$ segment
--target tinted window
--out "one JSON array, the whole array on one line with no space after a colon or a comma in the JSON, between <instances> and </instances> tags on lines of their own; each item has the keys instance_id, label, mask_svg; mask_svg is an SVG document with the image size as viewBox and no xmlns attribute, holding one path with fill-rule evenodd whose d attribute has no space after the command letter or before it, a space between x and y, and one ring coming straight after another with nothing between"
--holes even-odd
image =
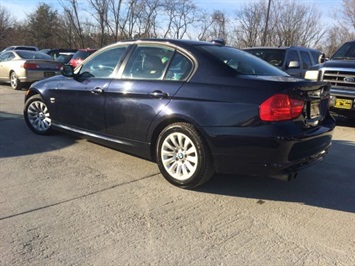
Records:
<instances>
[{"instance_id":1,"label":"tinted window","mask_svg":"<svg viewBox=\"0 0 355 266\"><path fill-rule=\"evenodd\" d=\"M79 73L88 72L93 76L99 78L105 78L110 76L113 72L116 66L119 62L122 57L128 46L119 46L121 47L112 48L103 52L99 53L84 64L82 66Z\"/></svg>"},{"instance_id":2,"label":"tinted window","mask_svg":"<svg viewBox=\"0 0 355 266\"><path fill-rule=\"evenodd\" d=\"M249 53L230 47L222 46L218 46L206 45L204 46L198 46L198 48L208 53L209 56L214 57L226 64L235 70L238 74L257 75L285 76L287 74L263 60Z\"/></svg>"},{"instance_id":3,"label":"tinted window","mask_svg":"<svg viewBox=\"0 0 355 266\"><path fill-rule=\"evenodd\" d=\"M312 66L312 62L310 57L308 53L304 51L299 52L301 53L301 56L303 64L303 68L306 69L307 69Z\"/></svg>"},{"instance_id":4,"label":"tinted window","mask_svg":"<svg viewBox=\"0 0 355 266\"><path fill-rule=\"evenodd\" d=\"M189 75L192 69L192 62L187 58L183 55L177 52L173 57L170 64L167 72L165 76L164 80L182 80L186 79Z\"/></svg>"},{"instance_id":5,"label":"tinted window","mask_svg":"<svg viewBox=\"0 0 355 266\"><path fill-rule=\"evenodd\" d=\"M285 50L281 49L246 49L244 50L266 61L275 66L282 66L284 61L285 54Z\"/></svg>"},{"instance_id":6,"label":"tinted window","mask_svg":"<svg viewBox=\"0 0 355 266\"><path fill-rule=\"evenodd\" d=\"M131 56L127 64L122 76L123 78L138 79L160 79L162 78L166 68L170 61L173 54L174 50L169 48L164 47L152 46L147 46L143 45L137 47Z\"/></svg>"}]
</instances>

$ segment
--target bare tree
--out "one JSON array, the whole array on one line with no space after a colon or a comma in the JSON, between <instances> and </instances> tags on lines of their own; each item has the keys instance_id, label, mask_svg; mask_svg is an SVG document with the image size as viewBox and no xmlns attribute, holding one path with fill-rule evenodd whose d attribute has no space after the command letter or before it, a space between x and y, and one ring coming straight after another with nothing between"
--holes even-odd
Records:
<instances>
[{"instance_id":1,"label":"bare tree","mask_svg":"<svg viewBox=\"0 0 355 266\"><path fill-rule=\"evenodd\" d=\"M327 30L321 24L321 13L313 6L308 6L293 0L272 0L272 2L264 0L260 0L257 2L253 2L246 5L236 13L238 24L235 30L239 40L239 46L257 46L261 45L282 46L296 45L307 46L313 46L317 45ZM270 11L267 5L270 4Z\"/></svg>"},{"instance_id":2,"label":"bare tree","mask_svg":"<svg viewBox=\"0 0 355 266\"><path fill-rule=\"evenodd\" d=\"M99 37L99 47L101 47L105 45L105 34L107 33L108 17L108 0L88 0L88 2L91 7L94 11L94 14L91 14L92 16L96 21L98 25L99 31L98 33Z\"/></svg>"},{"instance_id":3,"label":"bare tree","mask_svg":"<svg viewBox=\"0 0 355 266\"><path fill-rule=\"evenodd\" d=\"M244 47L255 46L260 45L261 41L261 37L263 33L265 27L266 13L264 12L267 8L264 0L260 0L257 2L252 2L244 6L241 10L237 10L236 14L236 18L238 25L235 30L238 40L239 46Z\"/></svg>"},{"instance_id":4,"label":"bare tree","mask_svg":"<svg viewBox=\"0 0 355 266\"><path fill-rule=\"evenodd\" d=\"M298 45L305 46L316 46L326 31L320 23L321 19L321 13L313 6L308 6L295 1L296 0L276 0L274 2L273 9L279 11L274 13L276 15L275 22L275 28L273 44L280 46Z\"/></svg>"},{"instance_id":5,"label":"bare tree","mask_svg":"<svg viewBox=\"0 0 355 266\"><path fill-rule=\"evenodd\" d=\"M10 39L10 30L15 22L13 18L11 16L9 11L0 5L0 51L2 46L3 47L10 45L10 43L8 42Z\"/></svg>"},{"instance_id":6,"label":"bare tree","mask_svg":"<svg viewBox=\"0 0 355 266\"><path fill-rule=\"evenodd\" d=\"M343 0L341 8L339 10L335 10L334 15L336 22L336 24L331 27L328 31L326 38L326 40L323 45L323 49L329 57L340 47L340 45L347 41L355 39L355 0Z\"/></svg>"},{"instance_id":7,"label":"bare tree","mask_svg":"<svg viewBox=\"0 0 355 266\"><path fill-rule=\"evenodd\" d=\"M198 35L198 39L206 41L206 40L210 40L218 38L223 38L227 43L228 36L227 25L229 21L228 18L225 13L219 10L215 10L210 14L206 12L202 12L201 19L198 20L198 21L200 25L200 31Z\"/></svg>"},{"instance_id":8,"label":"bare tree","mask_svg":"<svg viewBox=\"0 0 355 266\"><path fill-rule=\"evenodd\" d=\"M162 1L160 0L142 0L140 4L142 7L142 11L141 16L139 19L139 37L152 38L157 37L158 35L157 29L158 21L157 21L159 10L161 9L162 5Z\"/></svg>"},{"instance_id":9,"label":"bare tree","mask_svg":"<svg viewBox=\"0 0 355 266\"><path fill-rule=\"evenodd\" d=\"M70 22L72 26L74 32L74 36L79 38L78 43L74 38L74 42L79 44L78 45L81 47L85 47L85 40L83 28L82 24L82 20L80 18L78 4L78 0L67 0L68 4L69 5L64 5L66 4L62 3L61 4L63 8L65 16Z\"/></svg>"},{"instance_id":10,"label":"bare tree","mask_svg":"<svg viewBox=\"0 0 355 266\"><path fill-rule=\"evenodd\" d=\"M182 39L185 35L188 30L189 26L192 26L197 20L197 15L198 9L196 5L190 0L164 0L163 8L163 12L166 14L165 18L167 22L163 30L164 31L163 38L171 38Z\"/></svg>"}]
</instances>

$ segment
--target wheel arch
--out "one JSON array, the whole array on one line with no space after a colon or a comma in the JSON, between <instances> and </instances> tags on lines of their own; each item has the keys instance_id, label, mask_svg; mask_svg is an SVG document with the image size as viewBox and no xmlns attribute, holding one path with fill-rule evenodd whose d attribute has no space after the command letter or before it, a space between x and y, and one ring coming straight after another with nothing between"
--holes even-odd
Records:
<instances>
[{"instance_id":1,"label":"wheel arch","mask_svg":"<svg viewBox=\"0 0 355 266\"><path fill-rule=\"evenodd\" d=\"M163 130L163 129L172 124L180 122L183 123L187 123L193 125L196 130L207 144L207 147L210 151L209 143L206 138L200 127L196 126L196 123L185 117L169 117L165 119L164 119L157 124L154 129L151 135L150 140L150 152L152 161L156 162L156 155L157 157L156 151L156 147L159 135Z\"/></svg>"},{"instance_id":2,"label":"wheel arch","mask_svg":"<svg viewBox=\"0 0 355 266\"><path fill-rule=\"evenodd\" d=\"M26 92L24 101L26 102L28 99L35 95L38 95L42 96L40 92L38 90L34 89L29 89L31 90L27 90Z\"/></svg>"}]
</instances>

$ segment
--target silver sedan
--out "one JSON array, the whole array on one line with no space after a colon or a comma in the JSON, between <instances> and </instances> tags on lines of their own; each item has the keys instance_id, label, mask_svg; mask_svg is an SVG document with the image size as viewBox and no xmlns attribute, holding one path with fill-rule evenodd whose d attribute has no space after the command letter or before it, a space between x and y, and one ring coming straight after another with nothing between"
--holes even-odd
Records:
<instances>
[{"instance_id":1,"label":"silver sedan","mask_svg":"<svg viewBox=\"0 0 355 266\"><path fill-rule=\"evenodd\" d=\"M10 84L12 88L17 90L21 89L27 82L27 84L56 75L60 74L60 70L62 66L61 62L54 61L50 56L40 52L20 50L13 50L1 53L0 58L0 82L5 82Z\"/></svg>"}]
</instances>

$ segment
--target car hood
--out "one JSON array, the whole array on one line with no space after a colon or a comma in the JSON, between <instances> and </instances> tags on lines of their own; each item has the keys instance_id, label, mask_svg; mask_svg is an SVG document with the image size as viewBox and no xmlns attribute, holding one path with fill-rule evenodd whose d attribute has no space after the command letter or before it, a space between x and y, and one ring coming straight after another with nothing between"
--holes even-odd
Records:
<instances>
[{"instance_id":1,"label":"car hood","mask_svg":"<svg viewBox=\"0 0 355 266\"><path fill-rule=\"evenodd\" d=\"M330 68L334 67L347 68L355 68L355 60L329 60L323 64L323 67L327 67Z\"/></svg>"}]
</instances>

